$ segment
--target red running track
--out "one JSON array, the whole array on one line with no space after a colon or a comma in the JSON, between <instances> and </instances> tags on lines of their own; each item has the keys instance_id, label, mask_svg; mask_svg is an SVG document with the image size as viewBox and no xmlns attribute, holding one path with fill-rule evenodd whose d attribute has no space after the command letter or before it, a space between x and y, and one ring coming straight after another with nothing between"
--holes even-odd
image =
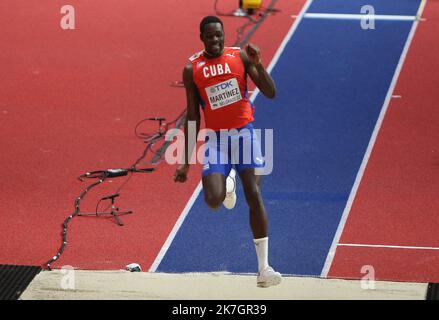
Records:
<instances>
[{"instance_id":1,"label":"red running track","mask_svg":"<svg viewBox=\"0 0 439 320\"><path fill-rule=\"evenodd\" d=\"M76 30L62 30L59 26L61 17L60 9L64 2L51 0L2 0L0 4L0 42L4 44L0 53L1 74L0 79L1 177L0 264L41 265L55 254L61 243L61 222L74 211L74 200L85 186L75 178L84 172L101 169L130 166L141 154L145 145L132 134L135 124L145 117L160 116L173 120L185 107L184 89L170 87L169 82L181 79L182 70L189 56L202 48L198 33L198 23L203 16L213 14L213 1L197 0L188 1L98 0L70 0L76 11ZM176 186L172 180L175 167L163 165L159 171L149 175L136 175L122 191L118 203L121 209L132 209L135 215L123 216L124 227L117 226L114 221L103 218L76 218L70 223L68 235L69 243L66 250L54 267L68 265L83 269L119 269L132 262L140 263L145 271L151 265L200 179L200 168L193 168L188 183ZM261 47L264 63L269 62L293 22L291 15L299 12L305 2L281 0L274 6L282 11L269 17L254 35L252 41ZM82 211L93 211L98 199L114 192L124 179L106 183L91 192L83 203ZM241 18L225 17L226 44L231 45L235 39L235 30L247 20ZM237 2L220 2L221 10L232 11Z\"/></svg>"},{"instance_id":2,"label":"red running track","mask_svg":"<svg viewBox=\"0 0 439 320\"><path fill-rule=\"evenodd\" d=\"M385 280L428 282L439 282L439 219L437 215L439 211L439 120L437 86L439 82L439 42L431 41L439 32L439 2L428 0L423 16L426 20L419 23L393 94L402 97L392 99L380 130L340 240L341 244L387 245L395 246L432 247L437 250L424 248L418 249L338 246L334 260L328 276L340 278L362 278L361 268L365 265L374 266L376 279Z\"/></svg>"}]
</instances>

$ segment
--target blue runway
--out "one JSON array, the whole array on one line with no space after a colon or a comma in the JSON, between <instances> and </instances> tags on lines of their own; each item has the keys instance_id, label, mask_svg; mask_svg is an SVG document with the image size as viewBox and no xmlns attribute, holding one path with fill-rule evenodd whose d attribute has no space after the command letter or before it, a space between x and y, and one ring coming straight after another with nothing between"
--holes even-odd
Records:
<instances>
[{"instance_id":1,"label":"blue runway","mask_svg":"<svg viewBox=\"0 0 439 320\"><path fill-rule=\"evenodd\" d=\"M389 87L412 24L406 21L376 21L375 30L362 30L359 21L349 20L305 19L300 23L271 73L277 85L277 96L273 101L258 95L256 99L255 128L274 128L274 169L272 174L263 178L262 190L270 223L270 262L280 273L300 275L320 275L326 258ZM178 232L157 270L161 272L190 272L227 271L239 273L257 273L257 262L249 224L247 208L240 184L238 184L238 204L232 212L223 208L218 211L211 211L205 204L201 193ZM354 9L364 3L377 5L376 14L394 14L415 15L420 1L399 0L351 1L342 0L320 1L315 0L307 12L342 13L360 13Z\"/></svg>"},{"instance_id":2,"label":"blue runway","mask_svg":"<svg viewBox=\"0 0 439 320\"><path fill-rule=\"evenodd\" d=\"M362 6L373 6L376 15L416 15L418 9L420 4L420 0L314 0L308 9L307 13L324 13L347 14L360 14Z\"/></svg>"}]
</instances>

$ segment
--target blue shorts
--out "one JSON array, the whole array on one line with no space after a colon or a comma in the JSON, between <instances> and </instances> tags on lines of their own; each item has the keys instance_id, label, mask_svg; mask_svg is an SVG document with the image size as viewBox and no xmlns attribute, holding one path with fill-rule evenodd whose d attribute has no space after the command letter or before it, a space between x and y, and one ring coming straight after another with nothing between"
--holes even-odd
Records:
<instances>
[{"instance_id":1,"label":"blue shorts","mask_svg":"<svg viewBox=\"0 0 439 320\"><path fill-rule=\"evenodd\" d=\"M204 146L204 156L202 164L202 175L203 177L212 173L220 173L227 177L233 167L240 173L245 169L252 168L263 168L265 164L262 155L259 138L255 132L252 124L250 123L243 127L238 129L225 130L217 131L210 135L207 135Z\"/></svg>"}]
</instances>

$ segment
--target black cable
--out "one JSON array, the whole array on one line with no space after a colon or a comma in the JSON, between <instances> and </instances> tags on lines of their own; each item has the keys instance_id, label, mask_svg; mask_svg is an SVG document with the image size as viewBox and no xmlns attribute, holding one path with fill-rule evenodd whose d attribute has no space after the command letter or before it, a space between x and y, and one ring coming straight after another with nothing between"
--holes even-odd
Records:
<instances>
[{"instance_id":1,"label":"black cable","mask_svg":"<svg viewBox=\"0 0 439 320\"><path fill-rule=\"evenodd\" d=\"M243 36L246 28L251 25L257 23L253 21L248 21L248 22L239 27L236 31L237 34L236 37L235 41L232 45L232 47L237 47L237 46L241 47L241 39Z\"/></svg>"},{"instance_id":2,"label":"black cable","mask_svg":"<svg viewBox=\"0 0 439 320\"><path fill-rule=\"evenodd\" d=\"M104 199L105 198L101 198L98 202L96 206L95 211L96 216L98 215L98 211L99 205ZM118 192L115 192L115 194L118 194Z\"/></svg>"},{"instance_id":3,"label":"black cable","mask_svg":"<svg viewBox=\"0 0 439 320\"><path fill-rule=\"evenodd\" d=\"M126 184L130 181L133 176L133 172L129 172L129 176L125 180L118 188L114 193L115 194L121 193L120 192ZM104 212L110 208L111 206L111 204L107 205L103 210L103 212ZM99 200L100 201L103 199Z\"/></svg>"},{"instance_id":4,"label":"black cable","mask_svg":"<svg viewBox=\"0 0 439 320\"><path fill-rule=\"evenodd\" d=\"M232 46L234 47L237 46L242 47L248 42L249 36L247 36L245 40L241 41L244 35L245 29L247 29L250 25L254 25L253 29L249 33L253 34L254 32L270 13L277 12L281 11L279 9L275 9L274 6L277 0L272 0L268 7L262 7L258 10L262 11L258 15L261 17L258 19L254 19L251 15L247 13L243 16L236 16L233 12L229 13L220 12L217 7L218 7L218 0L214 0L214 10L216 15L219 16L246 17L249 20L241 26L236 30L237 35L235 40Z\"/></svg>"},{"instance_id":5,"label":"black cable","mask_svg":"<svg viewBox=\"0 0 439 320\"><path fill-rule=\"evenodd\" d=\"M67 232L68 228L68 224L73 218L79 214L80 210L80 203L81 201L90 190L96 186L102 183L106 180L105 176L97 182L94 183L88 186L80 195L75 201L75 209L74 213L73 213L65 219L62 225L62 243L55 256L54 256L48 261L46 263L43 267L43 268L47 267L50 271L51 269L51 264L59 259L59 258L64 251L68 243Z\"/></svg>"},{"instance_id":6,"label":"black cable","mask_svg":"<svg viewBox=\"0 0 439 320\"><path fill-rule=\"evenodd\" d=\"M62 225L62 243L57 252L51 259L47 261L43 267L51 270L51 265L60 258L68 243L67 233L68 229L68 225L75 216L80 216L80 206L81 202L89 191L109 178L114 178L128 175L128 177L114 194L119 194L119 193L132 177L134 173L145 173L155 171L155 168L151 167L145 168L137 168L138 164L145 158L152 147L157 141L164 138L166 132L170 125L175 125L175 128L179 129L185 120L186 114L186 109L174 120L167 124L163 128L162 123L165 119L163 118L148 118L143 120L136 125L135 134L139 123L145 120L159 121L159 129L157 133L153 134L145 134L143 139L141 135L136 135L147 143L147 145L141 157L132 165L128 168L122 168L101 170L84 173L77 178L81 181L85 181L85 179L100 179L96 182L91 184L84 189L75 201L75 211L65 219ZM161 154L155 153L154 157L157 161L152 161L150 165L157 165L159 160L164 153L165 149ZM104 198L98 201L96 208L96 213L100 203ZM108 206L104 211L108 209Z\"/></svg>"},{"instance_id":7,"label":"black cable","mask_svg":"<svg viewBox=\"0 0 439 320\"><path fill-rule=\"evenodd\" d=\"M246 14L242 16L236 16L233 12L231 13L225 13L221 12L217 9L218 1L219 0L215 0L214 5L214 10L216 15L219 16L225 16L238 17L242 18L243 17L248 19L250 21L248 21L243 25L239 27L236 31L237 35L232 47L238 46L245 30L248 26L257 22L257 21L250 16L251 15Z\"/></svg>"},{"instance_id":8,"label":"black cable","mask_svg":"<svg viewBox=\"0 0 439 320\"><path fill-rule=\"evenodd\" d=\"M259 27L271 13L280 12L280 10L275 8L274 7L277 1L278 0L272 0L267 8L262 12L261 17L253 27L247 34L245 38L239 45L241 47L245 46L249 41L250 39Z\"/></svg>"}]
</instances>

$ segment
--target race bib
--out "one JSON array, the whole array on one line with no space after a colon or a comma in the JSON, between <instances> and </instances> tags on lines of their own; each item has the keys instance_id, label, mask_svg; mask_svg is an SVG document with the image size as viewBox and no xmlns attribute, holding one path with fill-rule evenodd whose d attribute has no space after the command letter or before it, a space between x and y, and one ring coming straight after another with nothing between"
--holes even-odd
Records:
<instances>
[{"instance_id":1,"label":"race bib","mask_svg":"<svg viewBox=\"0 0 439 320\"><path fill-rule=\"evenodd\" d=\"M214 110L232 104L242 99L238 83L236 78L228 80L206 88L205 89L212 110Z\"/></svg>"}]
</instances>

